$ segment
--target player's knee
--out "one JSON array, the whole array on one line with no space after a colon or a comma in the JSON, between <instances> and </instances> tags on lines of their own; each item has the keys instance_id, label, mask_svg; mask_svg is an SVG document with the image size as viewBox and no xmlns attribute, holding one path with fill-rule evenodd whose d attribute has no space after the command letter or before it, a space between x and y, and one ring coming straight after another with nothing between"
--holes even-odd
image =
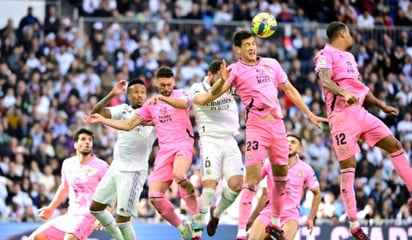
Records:
<instances>
[{"instance_id":1,"label":"player's knee","mask_svg":"<svg viewBox=\"0 0 412 240\"><path fill-rule=\"evenodd\" d=\"M66 233L64 239L65 240L78 240L78 239L74 234L70 233Z\"/></svg>"},{"instance_id":2,"label":"player's knee","mask_svg":"<svg viewBox=\"0 0 412 240\"><path fill-rule=\"evenodd\" d=\"M229 186L229 188L233 191L238 193L241 192L243 184L243 182L241 181L239 182L231 183Z\"/></svg>"},{"instance_id":3,"label":"player's knee","mask_svg":"<svg viewBox=\"0 0 412 240\"><path fill-rule=\"evenodd\" d=\"M164 198L164 194L161 192L155 191L151 191L153 192L149 192L149 199L151 204L156 207L156 206L160 200L162 200Z\"/></svg>"},{"instance_id":4,"label":"player's knee","mask_svg":"<svg viewBox=\"0 0 412 240\"><path fill-rule=\"evenodd\" d=\"M256 192L257 190L257 186L256 184L244 183L243 182L242 189L245 189L251 192Z\"/></svg>"},{"instance_id":5,"label":"player's knee","mask_svg":"<svg viewBox=\"0 0 412 240\"><path fill-rule=\"evenodd\" d=\"M176 181L180 187L181 188L184 190L185 194L188 194L186 195L191 196L195 194L195 190L193 185L190 181L190 180L186 178L184 179L183 179L179 181L176 180Z\"/></svg>"},{"instance_id":6,"label":"player's knee","mask_svg":"<svg viewBox=\"0 0 412 240\"><path fill-rule=\"evenodd\" d=\"M48 240L47 236L42 232L34 232L29 236L28 240Z\"/></svg>"},{"instance_id":7,"label":"player's knee","mask_svg":"<svg viewBox=\"0 0 412 240\"><path fill-rule=\"evenodd\" d=\"M187 178L186 173L177 172L173 172L173 179L178 183L181 181L186 179Z\"/></svg>"}]
</instances>

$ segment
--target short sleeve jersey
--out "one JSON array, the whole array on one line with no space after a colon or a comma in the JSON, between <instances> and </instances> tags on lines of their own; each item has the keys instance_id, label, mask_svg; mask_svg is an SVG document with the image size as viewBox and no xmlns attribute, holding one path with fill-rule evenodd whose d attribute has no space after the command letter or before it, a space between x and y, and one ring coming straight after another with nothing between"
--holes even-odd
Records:
<instances>
[{"instance_id":1,"label":"short sleeve jersey","mask_svg":"<svg viewBox=\"0 0 412 240\"><path fill-rule=\"evenodd\" d=\"M137 113L144 121L152 121L155 126L160 148L175 148L176 144L193 145L194 141L193 130L190 120L190 116L189 112L190 108L190 104L186 109L178 109L162 101L161 101L154 105L147 102L140 109ZM190 102L188 95L183 89L173 90L173 91L170 97L185 99Z\"/></svg>"},{"instance_id":2,"label":"short sleeve jersey","mask_svg":"<svg viewBox=\"0 0 412 240\"><path fill-rule=\"evenodd\" d=\"M211 102L205 105L201 105L195 104L193 106L198 127L199 135L202 136L223 137L237 134L239 130L239 122L238 109L237 104L232 94L226 92L218 98ZM191 94L193 98L198 94L206 93L211 90L211 86L205 81L199 83L194 83L191 88Z\"/></svg>"},{"instance_id":3,"label":"short sleeve jersey","mask_svg":"<svg viewBox=\"0 0 412 240\"><path fill-rule=\"evenodd\" d=\"M96 157L91 158L85 165L81 165L76 155L63 161L61 173L62 179L62 184L68 185L69 193L69 207L68 211L72 213L89 213L89 208L92 201L95 190L99 182L103 177L107 171L109 166L106 162Z\"/></svg>"},{"instance_id":4,"label":"short sleeve jersey","mask_svg":"<svg viewBox=\"0 0 412 240\"><path fill-rule=\"evenodd\" d=\"M287 76L281 67L278 61L274 59L259 57L257 63L253 65L247 64L240 59L237 62L230 65L231 72L228 81L231 85L235 87L238 94L241 98L243 104L246 110L247 118L250 119L261 119L271 114L279 118L283 118L283 116L278 98L278 88L280 84L284 84L287 80Z\"/></svg>"},{"instance_id":5,"label":"short sleeve jersey","mask_svg":"<svg viewBox=\"0 0 412 240\"><path fill-rule=\"evenodd\" d=\"M138 126L130 131L126 131L118 130L117 135L117 140L115 144L113 152L114 160L111 164L111 167L123 171L139 171L148 169L148 161L152 148L152 146L156 138L156 133L153 126ZM110 110L112 119L125 120L129 119L137 110L126 104L123 104L107 108Z\"/></svg>"},{"instance_id":6,"label":"short sleeve jersey","mask_svg":"<svg viewBox=\"0 0 412 240\"><path fill-rule=\"evenodd\" d=\"M362 107L365 97L369 90L359 79L360 75L358 71L357 64L353 55L349 52L340 50L333 47L328 43L324 48L317 53L314 59L315 65L315 71L318 72L323 69L329 69L332 73L332 80L341 88L355 95L359 100L359 104L351 107ZM333 111L341 111L349 107L344 98L339 96L334 95L326 90L324 90L327 110L329 115Z\"/></svg>"}]
</instances>

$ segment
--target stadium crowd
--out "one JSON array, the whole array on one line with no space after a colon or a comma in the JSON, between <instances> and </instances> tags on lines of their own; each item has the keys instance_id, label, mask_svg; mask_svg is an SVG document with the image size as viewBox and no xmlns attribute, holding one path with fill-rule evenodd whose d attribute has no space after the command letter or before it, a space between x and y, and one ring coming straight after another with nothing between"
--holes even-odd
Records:
<instances>
[{"instance_id":1,"label":"stadium crowd","mask_svg":"<svg viewBox=\"0 0 412 240\"><path fill-rule=\"evenodd\" d=\"M313 69L312 57L326 42L325 38L303 26L339 20L353 26L355 43L352 51L359 64L362 79L380 100L399 108L397 117L388 117L381 111L370 109L373 113L384 121L401 141L412 162L412 31L405 29L396 30L398 26L412 27L412 3L408 0L353 1L349 0L323 1L294 0L286 1L269 0L243 1L193 1L71 0L74 7L78 7L82 15L88 17L114 17L131 21L94 22L87 33L82 35L74 20L66 16L58 17L55 5L48 5L44 22L40 22L29 6L26 16L17 23L10 19L0 31L0 221L38 221L37 209L49 203L60 182L61 161L74 153L72 133L85 125L83 117L112 87L115 81L139 77L145 80L150 93L155 93L153 74L159 66L168 65L175 71L177 87L188 89L192 83L202 81L209 63L215 58L225 58L229 63L236 59L231 47L231 27L224 26L232 21L248 23L257 12L265 11L273 13L282 27L273 38L264 41L259 54L276 58L284 67L291 82L300 91L311 110L320 117L326 115L320 87ZM356 172L356 195L359 213L364 219L397 219L411 224L412 217L406 204L409 194L393 167L390 159L386 153L360 142L363 152L359 154ZM338 162L331 147L331 137L325 124L323 130L316 129L285 97L281 97L286 126L289 131L300 133L304 140L302 156L317 172L323 197L318 214L318 222L339 222L345 219L342 200L340 200ZM116 131L102 125L91 126L96 135L95 153L110 164ZM160 221L144 190L140 203L138 221ZM186 210L178 195L177 186L173 185L167 195L183 216ZM195 154L191 179L200 192L199 155ZM171 19L202 21L203 24L190 25L189 31L181 25L167 23ZM301 209L303 218L309 214L309 194L302 203ZM373 34L375 25L384 28L383 35ZM237 136L240 149L244 149L244 134ZM241 124L244 128L244 109L239 102ZM111 101L112 106L126 100L121 96ZM62 205L56 214L63 213L68 207ZM149 20L144 24L135 24L135 20ZM155 146L151 159L151 164L157 151ZM197 128L192 120L195 132Z\"/></svg>"}]
</instances>

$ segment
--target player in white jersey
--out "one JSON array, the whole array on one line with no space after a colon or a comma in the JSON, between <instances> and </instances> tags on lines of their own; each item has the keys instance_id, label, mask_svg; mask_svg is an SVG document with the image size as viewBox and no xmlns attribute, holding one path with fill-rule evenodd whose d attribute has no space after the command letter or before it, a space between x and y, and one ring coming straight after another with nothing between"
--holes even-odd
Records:
<instances>
[{"instance_id":1,"label":"player in white jersey","mask_svg":"<svg viewBox=\"0 0 412 240\"><path fill-rule=\"evenodd\" d=\"M191 88L191 93L193 97L193 108L195 112L196 121L199 129L200 141L200 152L202 163L202 174L203 188L201 196L201 206L200 213L202 218L201 221L203 224L205 216L210 208L210 219L207 228L207 234L212 237L215 233L221 213L233 203L241 190L243 182L243 169L242 158L240 150L234 136L239 133L239 121L237 104L233 96L229 91L225 93L216 99L212 98L209 92L212 86L219 78L220 65L222 64L222 60L215 60L210 64L207 75L203 82L193 84ZM227 187L224 188L221 198L217 206L211 206L211 201L216 191L216 188L222 176L227 180Z\"/></svg>"},{"instance_id":2,"label":"player in white jersey","mask_svg":"<svg viewBox=\"0 0 412 240\"><path fill-rule=\"evenodd\" d=\"M148 161L152 146L156 138L154 127L140 125L130 131L125 131L119 130L113 154L114 158L107 173L98 186L94 195L93 201L90 207L90 211L113 236L117 239L135 239L135 235L133 227L130 222L131 216L137 216L137 212L140 194L148 175ZM119 81L108 95L98 102L92 109L92 113L98 113L107 118L125 120L130 118L143 104L147 98L146 88L142 80L136 79L129 82L127 88L127 96L131 105L123 104L111 107L105 107L112 98L120 94L124 93L125 80ZM116 221L114 221L113 216L104 208L113 203L115 199L117 203L116 214Z\"/></svg>"}]
</instances>

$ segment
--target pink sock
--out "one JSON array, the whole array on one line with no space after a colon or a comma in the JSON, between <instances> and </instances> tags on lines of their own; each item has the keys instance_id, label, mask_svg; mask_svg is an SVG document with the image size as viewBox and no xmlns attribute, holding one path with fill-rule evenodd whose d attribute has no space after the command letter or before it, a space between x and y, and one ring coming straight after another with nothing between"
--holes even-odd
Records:
<instances>
[{"instance_id":1,"label":"pink sock","mask_svg":"<svg viewBox=\"0 0 412 240\"><path fill-rule=\"evenodd\" d=\"M165 219L171 224L176 227L177 227L182 223L181 220L177 214L175 213L173 204L168 200L164 198L164 194L160 192L155 191L149 193L149 197L152 204L164 219Z\"/></svg>"},{"instance_id":2,"label":"pink sock","mask_svg":"<svg viewBox=\"0 0 412 240\"><path fill-rule=\"evenodd\" d=\"M272 217L279 218L280 218L281 212L283 208L285 196L286 188L286 186L288 178L287 176L273 176L274 185L273 185L272 189L271 202L275 204L272 204Z\"/></svg>"},{"instance_id":3,"label":"pink sock","mask_svg":"<svg viewBox=\"0 0 412 240\"><path fill-rule=\"evenodd\" d=\"M246 183L244 183L242 187L243 188L240 195L239 214L239 218L238 229L246 229L247 223L250 216L252 200L256 193L256 185L250 185Z\"/></svg>"},{"instance_id":4,"label":"pink sock","mask_svg":"<svg viewBox=\"0 0 412 240\"><path fill-rule=\"evenodd\" d=\"M405 183L410 193L411 191L412 193L412 173L410 165L406 156L402 148L390 154L394 167L396 171Z\"/></svg>"},{"instance_id":5,"label":"pink sock","mask_svg":"<svg viewBox=\"0 0 412 240\"><path fill-rule=\"evenodd\" d=\"M340 173L341 175L341 184L340 182L341 195L349 221L356 221L357 219L357 213L354 186L355 168L347 168L345 169L341 169Z\"/></svg>"},{"instance_id":6,"label":"pink sock","mask_svg":"<svg viewBox=\"0 0 412 240\"><path fill-rule=\"evenodd\" d=\"M199 214L199 210L196 196L194 190L189 193L187 192L188 187L184 188L183 186L179 184L179 192L181 196L184 200L185 201L189 211L192 216ZM189 180L186 180L187 183L185 184L190 184L189 189L194 189L193 185L192 184Z\"/></svg>"}]
</instances>

